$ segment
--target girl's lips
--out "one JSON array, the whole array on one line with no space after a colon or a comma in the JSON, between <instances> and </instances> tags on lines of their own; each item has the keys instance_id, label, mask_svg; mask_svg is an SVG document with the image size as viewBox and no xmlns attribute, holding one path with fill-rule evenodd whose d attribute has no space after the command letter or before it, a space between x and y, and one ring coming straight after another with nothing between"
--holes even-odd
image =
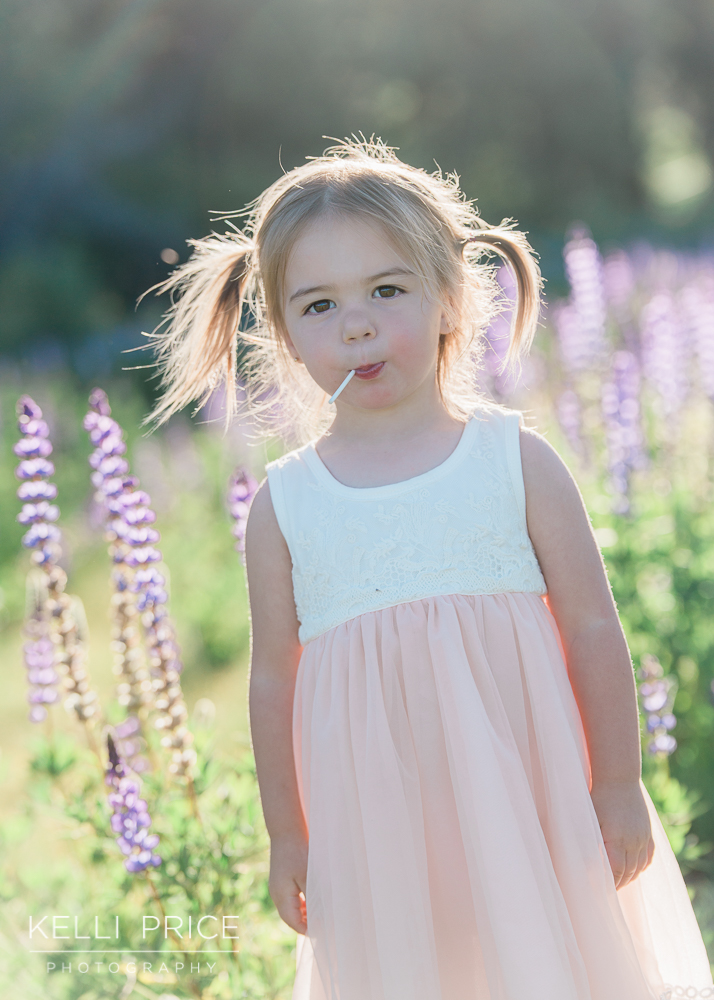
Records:
<instances>
[{"instance_id":1,"label":"girl's lips","mask_svg":"<svg viewBox=\"0 0 714 1000\"><path fill-rule=\"evenodd\" d=\"M356 369L355 372L356 377L363 379L370 379L376 377L381 371L384 366L384 362L380 362L380 363Z\"/></svg>"}]
</instances>

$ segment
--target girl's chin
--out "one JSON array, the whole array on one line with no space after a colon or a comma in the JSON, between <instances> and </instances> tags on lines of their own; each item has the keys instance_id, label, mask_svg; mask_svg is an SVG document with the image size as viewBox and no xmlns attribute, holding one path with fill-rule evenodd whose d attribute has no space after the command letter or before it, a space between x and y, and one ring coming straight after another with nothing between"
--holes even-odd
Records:
<instances>
[{"instance_id":1,"label":"girl's chin","mask_svg":"<svg viewBox=\"0 0 714 1000\"><path fill-rule=\"evenodd\" d=\"M402 397L396 397L394 393L387 391L378 391L379 387L376 384L373 389L367 386L362 392L359 399L352 399L346 402L349 407L354 411L365 411L374 412L391 410L399 405ZM338 398L335 405L339 405L340 399Z\"/></svg>"}]
</instances>

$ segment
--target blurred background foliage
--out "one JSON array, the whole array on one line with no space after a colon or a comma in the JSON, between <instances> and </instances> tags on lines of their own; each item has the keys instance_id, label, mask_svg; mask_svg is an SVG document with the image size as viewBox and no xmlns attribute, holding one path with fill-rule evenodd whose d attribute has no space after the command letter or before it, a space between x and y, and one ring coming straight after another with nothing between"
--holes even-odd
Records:
<instances>
[{"instance_id":1,"label":"blurred background foliage","mask_svg":"<svg viewBox=\"0 0 714 1000\"><path fill-rule=\"evenodd\" d=\"M540 253L551 306L521 386L500 382L491 366L489 387L496 397L524 410L570 464L583 491L607 565L636 666L655 655L673 685L677 748L666 760L645 755L645 777L690 886L707 945L714 957L713 797L714 567L714 298L711 294L714 252L714 7L706 0L363 0L91 0L0 0L0 493L0 660L6 665L0 715L0 837L6 859L2 899L52 907L67 894L89 912L96 901L91 865L76 860L71 829L54 836L56 824L30 771L39 751L32 743L20 646L27 554L21 552L14 477L15 401L25 391L39 402L51 427L69 590L84 600L91 639L90 672L103 703L116 709L109 642L109 566L89 482L89 443L81 425L90 388L102 385L127 436L132 469L153 499L185 667L181 682L195 726L197 705L230 773L246 758L248 626L244 572L232 542L226 498L230 473L242 463L262 479L264 463L283 449L279 440L251 446L248 428L238 423L224 439L207 409L192 421L183 413L151 437L138 428L156 392L151 377L149 352L121 353L144 344L164 307L150 296L136 309L137 297L188 256L186 241L211 231L209 212L239 209L281 174L330 143L322 137L377 133L416 166L456 171L487 222L514 217ZM563 266L563 243L574 222L587 225L610 265L626 247L636 279L627 293L628 315L599 271L607 302L600 357L574 368L561 306L574 291ZM617 381L613 356L634 357L639 444L625 459L612 440L635 425L602 403ZM291 962L284 934L266 902L265 916L281 957L278 971L251 988L254 997L289 995L282 979ZM677 411L663 407L652 359L659 350L659 368L679 377ZM706 297L710 325L694 332L686 296L694 289ZM664 294L679 317L667 330L642 316ZM14 982L26 960L13 943L1 975ZM27 978L27 996L48 996L40 968ZM57 733L75 733L69 716L55 708ZM16 902L0 932L7 945L15 931ZM265 903L264 858L258 870L256 896ZM80 995L57 977L54 996Z\"/></svg>"},{"instance_id":2,"label":"blurred background foliage","mask_svg":"<svg viewBox=\"0 0 714 1000\"><path fill-rule=\"evenodd\" d=\"M513 216L530 232L552 286L562 291L560 249L563 233L572 220L585 219L599 243L624 243L636 237L692 245L710 240L714 210L711 163L714 152L714 10L706 0L427 0L134 0L2 0L0 156L0 351L51 370L63 363L88 380L148 356L118 352L143 342L139 334L157 317L155 301L134 314L137 296L169 271L162 250L186 259L185 240L210 231L208 211L240 208L280 174L328 145L321 137L376 132L417 166L456 170L487 221Z\"/></svg>"}]
</instances>

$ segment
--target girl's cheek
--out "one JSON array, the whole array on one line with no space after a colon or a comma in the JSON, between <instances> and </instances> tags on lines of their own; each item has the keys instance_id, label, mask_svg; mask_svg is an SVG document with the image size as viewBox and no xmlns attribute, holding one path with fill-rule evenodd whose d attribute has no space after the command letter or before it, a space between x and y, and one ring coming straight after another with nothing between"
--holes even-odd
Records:
<instances>
[{"instance_id":1,"label":"girl's cheek","mask_svg":"<svg viewBox=\"0 0 714 1000\"><path fill-rule=\"evenodd\" d=\"M430 356L431 348L428 335L422 324L412 324L406 323L398 329L394 330L390 339L390 352L401 357L406 360L413 360Z\"/></svg>"},{"instance_id":2,"label":"girl's cheek","mask_svg":"<svg viewBox=\"0 0 714 1000\"><path fill-rule=\"evenodd\" d=\"M335 371L341 371L342 367L339 363L338 350L334 344L323 338L322 342L313 340L304 344L302 352L298 349L299 355L310 372L317 381L326 380L331 384L335 377Z\"/></svg>"}]
</instances>

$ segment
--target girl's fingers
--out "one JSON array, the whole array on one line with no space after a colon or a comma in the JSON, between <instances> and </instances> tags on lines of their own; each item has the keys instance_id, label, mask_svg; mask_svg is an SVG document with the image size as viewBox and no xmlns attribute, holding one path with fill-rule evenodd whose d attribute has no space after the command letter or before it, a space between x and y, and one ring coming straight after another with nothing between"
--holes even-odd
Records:
<instances>
[{"instance_id":1,"label":"girl's fingers","mask_svg":"<svg viewBox=\"0 0 714 1000\"><path fill-rule=\"evenodd\" d=\"M605 845L616 888L620 888L625 871L626 861L626 854L620 847L616 847L606 842Z\"/></svg>"},{"instance_id":2,"label":"girl's fingers","mask_svg":"<svg viewBox=\"0 0 714 1000\"><path fill-rule=\"evenodd\" d=\"M635 854L634 852L625 852L625 859L621 871L620 877L615 876L616 888L620 888L635 880L651 863L654 852L654 843L652 839ZM633 858L636 859L635 863L631 862Z\"/></svg>"},{"instance_id":3,"label":"girl's fingers","mask_svg":"<svg viewBox=\"0 0 714 1000\"><path fill-rule=\"evenodd\" d=\"M273 884L269 889L271 897L281 919L289 926L298 933L305 934L307 930L306 903L304 895L296 880L292 879L286 884Z\"/></svg>"},{"instance_id":4,"label":"girl's fingers","mask_svg":"<svg viewBox=\"0 0 714 1000\"><path fill-rule=\"evenodd\" d=\"M306 916L304 901L299 897L291 897L281 905L276 907L282 920L289 926L298 933L305 934L307 929Z\"/></svg>"},{"instance_id":5,"label":"girl's fingers","mask_svg":"<svg viewBox=\"0 0 714 1000\"><path fill-rule=\"evenodd\" d=\"M625 852L625 863L623 877L621 883L621 887L630 883L636 876L638 872L639 851L635 850L630 850Z\"/></svg>"},{"instance_id":6,"label":"girl's fingers","mask_svg":"<svg viewBox=\"0 0 714 1000\"><path fill-rule=\"evenodd\" d=\"M641 848L638 864L638 874L647 869L652 862L655 851L655 845L654 840L650 834L646 845Z\"/></svg>"},{"instance_id":7,"label":"girl's fingers","mask_svg":"<svg viewBox=\"0 0 714 1000\"><path fill-rule=\"evenodd\" d=\"M305 934L307 929L306 912L306 905L303 891L299 891L289 897L289 914L291 919L287 921L291 927L299 933Z\"/></svg>"},{"instance_id":8,"label":"girl's fingers","mask_svg":"<svg viewBox=\"0 0 714 1000\"><path fill-rule=\"evenodd\" d=\"M627 883L634 881L641 873L647 865L647 848L645 844L640 850L637 855L637 861L633 872Z\"/></svg>"}]
</instances>

